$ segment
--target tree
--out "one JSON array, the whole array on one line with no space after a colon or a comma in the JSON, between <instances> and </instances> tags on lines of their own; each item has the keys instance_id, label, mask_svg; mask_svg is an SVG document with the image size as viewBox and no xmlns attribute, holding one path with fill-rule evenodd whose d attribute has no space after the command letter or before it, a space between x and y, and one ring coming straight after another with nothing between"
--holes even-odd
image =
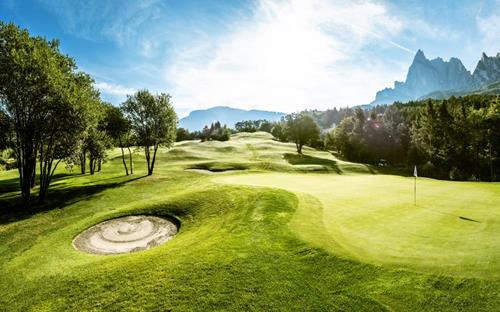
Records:
<instances>
[{"instance_id":1,"label":"tree","mask_svg":"<svg viewBox=\"0 0 500 312\"><path fill-rule=\"evenodd\" d=\"M271 130L271 134L279 141L281 142L285 142L287 141L286 130L286 125L284 121L283 121L275 124Z\"/></svg>"},{"instance_id":2,"label":"tree","mask_svg":"<svg viewBox=\"0 0 500 312\"><path fill-rule=\"evenodd\" d=\"M178 128L177 130L176 137L176 141L178 142L186 140L192 140L193 138L193 136L187 129L183 128Z\"/></svg>"},{"instance_id":3,"label":"tree","mask_svg":"<svg viewBox=\"0 0 500 312\"><path fill-rule=\"evenodd\" d=\"M126 116L130 123L138 144L144 148L148 169L148 176L153 174L157 151L160 145L171 147L175 141L177 124L177 116L170 102L171 96L163 93L156 95L151 94L148 90L141 90L132 95L127 97L127 100L122 104L122 108Z\"/></svg>"},{"instance_id":4,"label":"tree","mask_svg":"<svg viewBox=\"0 0 500 312\"><path fill-rule=\"evenodd\" d=\"M106 132L110 138L114 141L114 145L119 147L121 150L122 160L126 175L128 176L129 172L125 158L124 148L128 148L129 153L130 169L130 174L133 174L133 169L132 156L130 151L131 139L131 127L129 121L125 117L122 111L117 107L107 104L106 107L106 111L104 123Z\"/></svg>"},{"instance_id":5,"label":"tree","mask_svg":"<svg viewBox=\"0 0 500 312\"><path fill-rule=\"evenodd\" d=\"M343 157L350 158L353 153L352 149L353 149L351 142L350 137L354 128L354 122L353 117L348 117L343 119L337 127L330 131L331 132L327 135L325 144L327 148L331 148L336 149Z\"/></svg>"},{"instance_id":6,"label":"tree","mask_svg":"<svg viewBox=\"0 0 500 312\"><path fill-rule=\"evenodd\" d=\"M303 145L308 144L312 141L319 140L320 131L319 127L311 116L306 114L291 114L286 116L286 131L288 139L293 141L296 145L297 153L301 154Z\"/></svg>"},{"instance_id":7,"label":"tree","mask_svg":"<svg viewBox=\"0 0 500 312\"><path fill-rule=\"evenodd\" d=\"M240 121L235 123L235 130L238 132L248 132L252 133L257 131L258 130L258 126L255 121L250 120L246 120L244 121Z\"/></svg>"},{"instance_id":8,"label":"tree","mask_svg":"<svg viewBox=\"0 0 500 312\"><path fill-rule=\"evenodd\" d=\"M92 81L88 75L77 72L73 59L60 53L58 40L49 41L40 37L30 37L29 32L14 25L0 22L0 106L12 122L15 138L12 143L17 159L22 199L26 204L30 204L31 190L34 184L36 167L38 159L40 179L39 201L43 202L55 170L61 159L68 156L74 149L77 137L84 127L88 102L93 100L99 94L92 88Z\"/></svg>"}]
</instances>

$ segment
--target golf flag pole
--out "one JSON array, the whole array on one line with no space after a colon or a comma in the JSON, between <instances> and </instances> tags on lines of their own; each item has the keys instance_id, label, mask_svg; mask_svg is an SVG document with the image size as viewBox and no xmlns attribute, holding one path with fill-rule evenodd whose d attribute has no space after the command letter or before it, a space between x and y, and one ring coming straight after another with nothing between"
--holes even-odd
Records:
<instances>
[{"instance_id":1,"label":"golf flag pole","mask_svg":"<svg viewBox=\"0 0 500 312\"><path fill-rule=\"evenodd\" d=\"M414 204L416 207L416 183L418 175L417 171L417 167L415 166L414 165L414 170L413 174L414 178Z\"/></svg>"}]
</instances>

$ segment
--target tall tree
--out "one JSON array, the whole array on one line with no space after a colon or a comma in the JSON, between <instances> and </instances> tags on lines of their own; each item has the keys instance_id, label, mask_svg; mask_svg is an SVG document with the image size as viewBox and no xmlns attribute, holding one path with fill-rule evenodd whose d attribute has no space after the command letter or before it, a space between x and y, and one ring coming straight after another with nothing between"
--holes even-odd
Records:
<instances>
[{"instance_id":1,"label":"tall tree","mask_svg":"<svg viewBox=\"0 0 500 312\"><path fill-rule=\"evenodd\" d=\"M145 155L148 167L148 175L152 175L154 169L157 151L160 145L171 147L175 141L177 124L177 116L170 101L171 96L163 93L155 95L151 94L148 90L141 90L130 96L122 105L123 110L133 129L138 145L144 147Z\"/></svg>"},{"instance_id":2,"label":"tall tree","mask_svg":"<svg viewBox=\"0 0 500 312\"><path fill-rule=\"evenodd\" d=\"M76 65L71 58L60 53L58 40L49 41L40 37L31 37L27 31L14 25L0 22L0 105L11 121L15 135L13 145L16 155L20 179L21 194L24 202L29 204L31 196L31 189L35 176L37 158L39 162L40 184L39 200L43 202L53 175L59 161L70 153L74 147L75 137L83 128L89 94L98 96L92 85L92 81L87 75L76 72Z\"/></svg>"},{"instance_id":3,"label":"tall tree","mask_svg":"<svg viewBox=\"0 0 500 312\"><path fill-rule=\"evenodd\" d=\"M130 169L130 174L133 174L133 168L132 159L131 155L130 148L131 127L129 121L125 117L122 111L117 107L108 104L106 107L105 123L104 121L106 131L110 137L114 142L115 146L118 146L121 150L122 160L126 175L129 175L129 169L127 166L127 162L125 159L124 147L129 149Z\"/></svg>"},{"instance_id":4,"label":"tall tree","mask_svg":"<svg viewBox=\"0 0 500 312\"><path fill-rule=\"evenodd\" d=\"M319 127L311 116L307 114L291 114L286 116L286 131L288 139L292 141L296 144L297 153L302 154L302 148L305 144L309 144L315 140L319 140L320 131Z\"/></svg>"}]
</instances>

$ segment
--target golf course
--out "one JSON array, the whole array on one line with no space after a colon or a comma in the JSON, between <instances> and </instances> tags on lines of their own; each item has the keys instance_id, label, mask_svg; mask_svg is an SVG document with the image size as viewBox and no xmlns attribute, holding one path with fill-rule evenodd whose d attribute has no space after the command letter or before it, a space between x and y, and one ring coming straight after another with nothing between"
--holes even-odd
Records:
<instances>
[{"instance_id":1,"label":"golf course","mask_svg":"<svg viewBox=\"0 0 500 312\"><path fill-rule=\"evenodd\" d=\"M329 153L304 146L302 155L297 154L295 144L278 142L266 132L242 133L233 134L226 142L192 140L177 142L172 149L158 149L154 174L148 176L143 150L133 149L134 174L125 176L120 149L110 149L100 172L82 175L77 168L59 165L54 175L46 204L35 209L16 209L20 192L18 170L0 171L0 310L19 311L133 310L142 311L294 310L305 311L499 311L500 305L500 182L461 182L412 177L413 172L344 161ZM84 231L106 220L141 215L167 218L177 225L174 236L158 246L137 252L116 254L92 254L75 248L73 241Z\"/></svg>"}]
</instances>

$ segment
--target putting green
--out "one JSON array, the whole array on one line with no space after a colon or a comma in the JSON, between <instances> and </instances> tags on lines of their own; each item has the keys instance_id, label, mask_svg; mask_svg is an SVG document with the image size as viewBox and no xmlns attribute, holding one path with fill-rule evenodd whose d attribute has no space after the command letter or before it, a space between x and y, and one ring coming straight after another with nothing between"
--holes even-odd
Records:
<instances>
[{"instance_id":1,"label":"putting green","mask_svg":"<svg viewBox=\"0 0 500 312\"><path fill-rule=\"evenodd\" d=\"M382 175L359 175L343 176L339 175L267 173L224 176L216 177L214 181L222 183L279 188L296 193L299 198L299 207L290 226L297 235L307 241L337 254L376 264L401 264L424 270L447 274L456 274L465 276L500 277L500 183L482 183L450 182L419 178L417 185L417 206L413 202L413 178Z\"/></svg>"}]
</instances>

